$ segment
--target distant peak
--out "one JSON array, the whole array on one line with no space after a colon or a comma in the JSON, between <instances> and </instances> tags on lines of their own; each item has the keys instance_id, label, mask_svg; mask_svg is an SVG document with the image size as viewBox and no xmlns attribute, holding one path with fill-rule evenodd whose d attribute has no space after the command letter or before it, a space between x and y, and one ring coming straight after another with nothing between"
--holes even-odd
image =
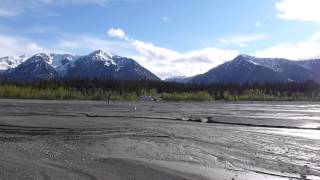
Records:
<instances>
[{"instance_id":1,"label":"distant peak","mask_svg":"<svg viewBox=\"0 0 320 180\"><path fill-rule=\"evenodd\" d=\"M35 61L44 61L48 63L51 62L51 57L48 55L44 53L38 53L40 54L36 54L30 58L30 60Z\"/></svg>"},{"instance_id":2,"label":"distant peak","mask_svg":"<svg viewBox=\"0 0 320 180\"><path fill-rule=\"evenodd\" d=\"M100 49L98 50L97 50L91 53L90 55L93 56L106 56L106 55L110 57L114 56L112 53L104 51L105 50Z\"/></svg>"},{"instance_id":3,"label":"distant peak","mask_svg":"<svg viewBox=\"0 0 320 180\"><path fill-rule=\"evenodd\" d=\"M242 54L238 55L234 60L235 61L250 61L256 58L253 56Z\"/></svg>"},{"instance_id":4,"label":"distant peak","mask_svg":"<svg viewBox=\"0 0 320 180\"><path fill-rule=\"evenodd\" d=\"M89 56L91 60L96 61L100 61L104 62L106 66L110 66L112 63L112 65L116 65L116 64L113 58L115 57L115 55L109 52L105 52L104 50L97 50L93 52L89 55Z\"/></svg>"},{"instance_id":5,"label":"distant peak","mask_svg":"<svg viewBox=\"0 0 320 180\"><path fill-rule=\"evenodd\" d=\"M24 54L22 55L20 55L19 58L24 59L28 58L29 57L31 56Z\"/></svg>"},{"instance_id":6,"label":"distant peak","mask_svg":"<svg viewBox=\"0 0 320 180\"><path fill-rule=\"evenodd\" d=\"M36 54L32 57L42 57L49 58L50 56L44 53L39 53L37 54Z\"/></svg>"},{"instance_id":7,"label":"distant peak","mask_svg":"<svg viewBox=\"0 0 320 180\"><path fill-rule=\"evenodd\" d=\"M91 53L92 54L98 54L105 53L104 50L100 49L98 50L96 50Z\"/></svg>"},{"instance_id":8,"label":"distant peak","mask_svg":"<svg viewBox=\"0 0 320 180\"><path fill-rule=\"evenodd\" d=\"M236 57L236 59L238 58L251 59L256 57L244 54L240 54L240 55Z\"/></svg>"}]
</instances>

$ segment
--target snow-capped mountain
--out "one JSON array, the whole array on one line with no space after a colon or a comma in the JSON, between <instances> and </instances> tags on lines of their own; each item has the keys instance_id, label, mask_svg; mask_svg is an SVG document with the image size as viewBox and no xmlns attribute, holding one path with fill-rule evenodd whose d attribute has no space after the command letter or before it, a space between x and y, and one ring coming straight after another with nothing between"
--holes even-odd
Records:
<instances>
[{"instance_id":1,"label":"snow-capped mountain","mask_svg":"<svg viewBox=\"0 0 320 180\"><path fill-rule=\"evenodd\" d=\"M19 65L15 68L7 70L4 75L6 80L15 81L24 81L43 80L50 80L55 78L58 77L58 72L49 64L53 62L52 61L51 57L45 54L36 54Z\"/></svg>"},{"instance_id":2,"label":"snow-capped mountain","mask_svg":"<svg viewBox=\"0 0 320 180\"><path fill-rule=\"evenodd\" d=\"M29 58L27 56L13 57L6 57L0 58L0 80L28 81L33 80L46 80L59 78L72 79L109 79L132 80L139 80L143 79L154 80L161 80L155 75L143 67L134 60L129 58L123 57L107 52L101 50L97 50L88 55L82 56L76 56L68 54L37 54ZM310 80L320 82L320 59L316 59L301 61L294 61L286 59L276 58L261 58L245 55L239 55L238 57L215 68L203 74L192 77L175 77L164 80L170 82L189 83L207 83L222 82L229 83L262 82L285 82L296 81L298 82Z\"/></svg>"},{"instance_id":3,"label":"snow-capped mountain","mask_svg":"<svg viewBox=\"0 0 320 180\"><path fill-rule=\"evenodd\" d=\"M163 81L167 82L171 82L182 83L186 83L193 77L180 76L176 76L174 77L168 78Z\"/></svg>"},{"instance_id":4,"label":"snow-capped mountain","mask_svg":"<svg viewBox=\"0 0 320 180\"><path fill-rule=\"evenodd\" d=\"M49 63L53 68L55 68L58 73L62 76L64 76L67 72L68 69L71 68L72 64L78 59L81 57L79 56L67 54L56 54L52 53L51 55L50 53L50 59L51 59Z\"/></svg>"},{"instance_id":5,"label":"snow-capped mountain","mask_svg":"<svg viewBox=\"0 0 320 180\"><path fill-rule=\"evenodd\" d=\"M12 68L7 68L5 72L0 73L1 75L0 79L19 81L40 80L46 80L58 78L73 79L81 79L85 78L98 79L112 79L135 80L141 79L160 80L158 77L140 65L132 59L118 56L101 50L98 50L86 56L76 56L68 54L37 54L26 60L23 60Z\"/></svg>"},{"instance_id":6,"label":"snow-capped mountain","mask_svg":"<svg viewBox=\"0 0 320 180\"><path fill-rule=\"evenodd\" d=\"M0 57L0 70L5 71L5 70L17 67L19 65L27 59L30 57L26 55L22 55L17 57L16 56L12 56Z\"/></svg>"},{"instance_id":7,"label":"snow-capped mountain","mask_svg":"<svg viewBox=\"0 0 320 180\"><path fill-rule=\"evenodd\" d=\"M228 83L232 82L234 83L257 82L285 82L296 81L298 82L310 80L320 82L320 60L293 61L292 60L276 58L259 58L251 56L245 55L240 55L233 60L225 63L203 74L194 77L188 82L205 83L224 82Z\"/></svg>"},{"instance_id":8,"label":"snow-capped mountain","mask_svg":"<svg viewBox=\"0 0 320 180\"><path fill-rule=\"evenodd\" d=\"M156 80L160 80L158 77L132 59L118 56L111 53L105 52L101 50L98 50L88 55L80 57L77 61L74 62L72 67L68 69L66 77L71 78L83 78L106 79L112 79L133 80L143 79Z\"/></svg>"},{"instance_id":9,"label":"snow-capped mountain","mask_svg":"<svg viewBox=\"0 0 320 180\"><path fill-rule=\"evenodd\" d=\"M69 65L75 60L79 57L68 54L57 54L51 53L53 54L46 55L50 57L50 59L48 63L50 64L59 71L61 71L66 70L68 65ZM25 55L21 55L23 56L15 57L17 56L12 56L0 57L0 70L4 71L10 69L14 68L21 64L25 61L31 57L32 56Z\"/></svg>"}]
</instances>

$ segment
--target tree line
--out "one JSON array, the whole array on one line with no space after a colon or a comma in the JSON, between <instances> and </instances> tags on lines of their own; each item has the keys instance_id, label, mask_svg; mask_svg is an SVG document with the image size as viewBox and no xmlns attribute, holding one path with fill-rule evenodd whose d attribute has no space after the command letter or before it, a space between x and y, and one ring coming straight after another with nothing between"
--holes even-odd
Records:
<instances>
[{"instance_id":1,"label":"tree line","mask_svg":"<svg viewBox=\"0 0 320 180\"><path fill-rule=\"evenodd\" d=\"M80 79L78 80L56 80L48 81L26 82L23 83L3 81L0 85L0 98L7 98L62 99L79 99L102 100L108 99L115 100L119 100L134 101L138 100L140 96L147 95L166 100L196 100L200 101L207 100L225 100L230 101L253 100L263 100L267 101L276 100L312 100L316 101L320 100L320 85L314 81L298 82L292 82L276 83L272 82L248 83L219 83L205 84L183 83L143 80L133 80L129 81L121 80L108 80Z\"/></svg>"}]
</instances>

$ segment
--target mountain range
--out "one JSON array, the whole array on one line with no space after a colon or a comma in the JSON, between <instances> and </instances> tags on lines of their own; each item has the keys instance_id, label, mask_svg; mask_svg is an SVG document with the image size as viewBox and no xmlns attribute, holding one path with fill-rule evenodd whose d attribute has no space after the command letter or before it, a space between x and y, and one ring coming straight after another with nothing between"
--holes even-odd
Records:
<instances>
[{"instance_id":1,"label":"mountain range","mask_svg":"<svg viewBox=\"0 0 320 180\"><path fill-rule=\"evenodd\" d=\"M82 56L76 56L68 54L48 54L40 53L28 58L12 57L8 57L0 58L0 67L2 71L0 79L11 81L20 81L18 82L41 80L66 79L109 79L132 80L141 80L145 79L150 80L161 80L158 77L148 70L143 67L134 60L132 59L119 56L101 50L97 50L88 55Z\"/></svg>"},{"instance_id":2,"label":"mountain range","mask_svg":"<svg viewBox=\"0 0 320 180\"><path fill-rule=\"evenodd\" d=\"M203 74L198 75L191 78L188 82L201 83L213 83L217 82L234 83L243 83L247 82L251 83L258 82L292 82L290 81L301 82L311 80L316 82L320 82L320 59L305 60L299 61L295 61L286 59L278 58L259 58L251 56L245 55L239 55L234 59L221 65L214 68Z\"/></svg>"},{"instance_id":3,"label":"mountain range","mask_svg":"<svg viewBox=\"0 0 320 180\"><path fill-rule=\"evenodd\" d=\"M142 66L133 59L119 56L102 50L97 50L88 55L82 56L66 54L47 54L41 53L33 56L5 57L0 58L0 80L19 81L32 81L41 80L64 79L107 79L130 80L160 80L160 78ZM230 83L243 83L247 82L251 83L258 82L292 82L290 81L301 82L311 80L316 82L320 82L320 59L295 61L281 58L261 58L245 55L239 55L234 59L209 70L208 72L191 77L174 77L164 80L168 82L191 83L205 84L221 82Z\"/></svg>"}]
</instances>

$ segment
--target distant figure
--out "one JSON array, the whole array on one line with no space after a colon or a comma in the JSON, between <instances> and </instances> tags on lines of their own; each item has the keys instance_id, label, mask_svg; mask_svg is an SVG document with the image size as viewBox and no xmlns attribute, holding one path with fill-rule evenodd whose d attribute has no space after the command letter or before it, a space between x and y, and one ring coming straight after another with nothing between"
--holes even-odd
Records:
<instances>
[{"instance_id":1,"label":"distant figure","mask_svg":"<svg viewBox=\"0 0 320 180\"><path fill-rule=\"evenodd\" d=\"M111 93L109 93L107 97L107 105L109 106L110 105Z\"/></svg>"},{"instance_id":2,"label":"distant figure","mask_svg":"<svg viewBox=\"0 0 320 180\"><path fill-rule=\"evenodd\" d=\"M150 96L140 96L139 101L155 101L155 98L154 98Z\"/></svg>"}]
</instances>

